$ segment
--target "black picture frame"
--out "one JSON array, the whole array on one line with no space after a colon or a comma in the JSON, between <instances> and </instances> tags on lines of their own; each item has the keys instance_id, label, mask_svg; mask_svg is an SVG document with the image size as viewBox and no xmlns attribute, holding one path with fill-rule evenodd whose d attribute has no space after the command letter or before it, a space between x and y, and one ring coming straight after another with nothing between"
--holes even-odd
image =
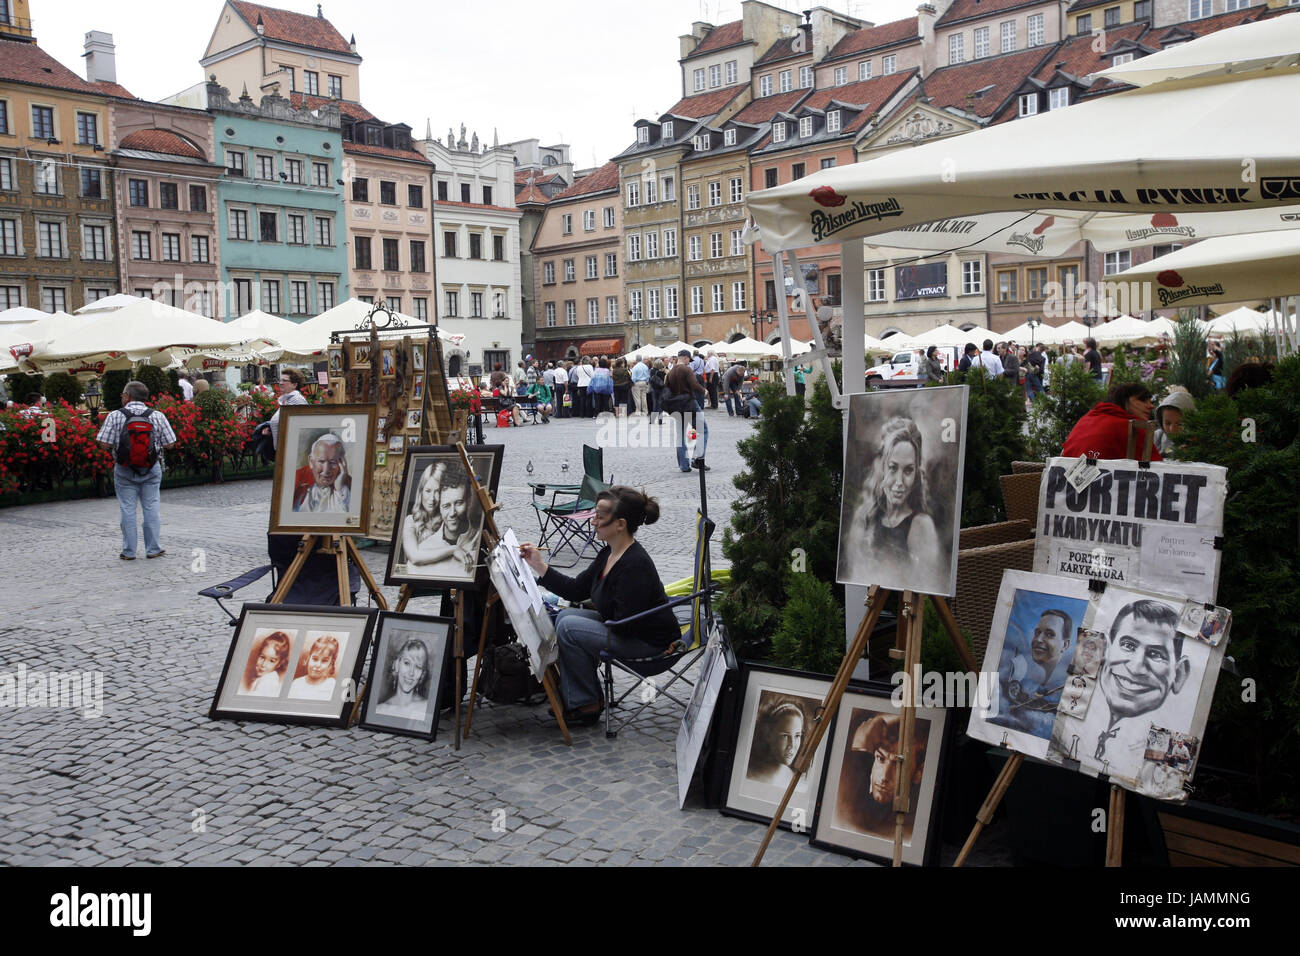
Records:
<instances>
[{"instance_id":1,"label":"black picture frame","mask_svg":"<svg viewBox=\"0 0 1300 956\"><path fill-rule=\"evenodd\" d=\"M810 836L810 846L859 859L891 864L896 816L892 809L892 793L880 807L881 829L874 834L860 829L857 836L840 838L857 840L857 845L830 838L849 831L830 804L840 798L843 779L848 772L848 737L877 714L901 722L902 708L891 701L895 688L888 682L850 682L829 726ZM921 777L912 796L912 839L903 847L903 866L937 866L942 832L943 785L954 726L949 709L937 707L917 707L917 728L925 732L926 752L921 768ZM860 813L876 799L869 791L860 798L851 795L847 801ZM847 725L842 718L847 713L854 721ZM828 792L833 768L837 775ZM922 829L919 842L916 837L918 827ZM854 715L864 709L870 714Z\"/></svg>"},{"instance_id":2,"label":"black picture frame","mask_svg":"<svg viewBox=\"0 0 1300 956\"><path fill-rule=\"evenodd\" d=\"M830 690L833 678L827 675L801 671L746 660L742 665L735 712L731 721L730 752L723 802L719 809L725 815L769 824L789 781L767 782L750 778L750 765L759 707L765 705L761 695L770 692L776 695L796 696L809 703L801 703L804 733L811 733L813 715ZM779 825L783 829L811 833L821 761L824 757L829 738L824 738L810 765L810 772L804 776ZM774 697L771 703L783 703Z\"/></svg>"},{"instance_id":3,"label":"black picture frame","mask_svg":"<svg viewBox=\"0 0 1300 956\"><path fill-rule=\"evenodd\" d=\"M414 737L430 742L435 741L442 704L441 694L448 668L455 618L440 616L380 611L377 618L364 700L359 725L362 729ZM387 689L387 670L404 651L407 639L398 647L399 635L408 633L427 635L425 672L423 682L427 684L425 709L420 718L379 712L387 704L381 697Z\"/></svg>"},{"instance_id":4,"label":"black picture frame","mask_svg":"<svg viewBox=\"0 0 1300 956\"><path fill-rule=\"evenodd\" d=\"M385 580L388 585L409 584L427 588L453 588L471 590L485 590L488 586L488 570L482 555L482 532L486 517L471 490L466 492L470 531L477 527L478 542L466 549L476 555L473 572L452 573L455 569L447 567L449 561L439 560L441 567L426 573L419 572L405 560L407 547L406 531L425 472L440 465L464 474L456 445L432 445L407 447L402 482L393 529ZM495 499L501 473L505 445L466 445L465 449L480 484L486 487Z\"/></svg>"},{"instance_id":5,"label":"black picture frame","mask_svg":"<svg viewBox=\"0 0 1300 956\"><path fill-rule=\"evenodd\" d=\"M368 608L246 603L241 610L209 712L210 718L340 727L346 728L356 696L375 624L375 610ZM312 649L325 637L335 638L332 684L327 697L317 697L308 684L298 685L299 672L310 663ZM287 638L289 647L278 655L282 667L251 680L259 663L255 653L266 651L272 642L282 643ZM264 679L279 678L258 690ZM240 669L232 674L232 665Z\"/></svg>"}]
</instances>

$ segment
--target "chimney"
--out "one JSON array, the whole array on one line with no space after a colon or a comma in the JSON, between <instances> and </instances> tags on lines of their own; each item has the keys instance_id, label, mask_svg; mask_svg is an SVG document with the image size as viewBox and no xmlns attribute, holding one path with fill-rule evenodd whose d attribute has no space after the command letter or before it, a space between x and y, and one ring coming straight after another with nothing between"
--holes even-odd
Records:
<instances>
[{"instance_id":1,"label":"chimney","mask_svg":"<svg viewBox=\"0 0 1300 956\"><path fill-rule=\"evenodd\" d=\"M84 55L86 62L86 80L93 83L101 81L116 82L115 61L115 47L111 33L99 31L90 31L85 34Z\"/></svg>"},{"instance_id":2,"label":"chimney","mask_svg":"<svg viewBox=\"0 0 1300 956\"><path fill-rule=\"evenodd\" d=\"M917 6L918 31L921 47L921 78L927 77L938 65L935 36L935 23L940 13L933 4L927 2Z\"/></svg>"}]
</instances>

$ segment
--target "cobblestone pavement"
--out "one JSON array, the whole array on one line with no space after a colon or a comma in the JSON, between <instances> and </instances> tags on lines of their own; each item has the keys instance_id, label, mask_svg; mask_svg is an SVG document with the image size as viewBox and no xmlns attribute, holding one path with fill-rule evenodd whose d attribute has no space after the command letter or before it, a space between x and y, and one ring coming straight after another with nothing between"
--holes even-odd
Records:
<instances>
[{"instance_id":1,"label":"cobblestone pavement","mask_svg":"<svg viewBox=\"0 0 1300 956\"><path fill-rule=\"evenodd\" d=\"M164 491L162 501L164 559L121 562L115 499L34 505L0 510L0 559L7 571L0 627L0 671L103 671L104 714L88 719L68 710L31 708L0 711L0 748L6 769L0 780L0 858L11 864L274 864L451 863L684 865L746 864L762 838L762 825L722 816L693 795L685 813L677 809L674 743L680 714L667 702L654 708L654 717L608 741L599 728L574 729L574 747L565 747L545 707L486 706L476 712L473 734L456 753L445 719L434 744L375 732L210 720L207 713L232 636L217 608L194 592L264 562L271 484L263 480ZM629 447L626 439L605 449L606 474L660 497L664 517L641 535L667 583L690 573L692 514L698 503L698 475L678 472L672 447ZM499 521L530 539L536 529L527 481L579 477L582 442L596 439L597 422L571 420L487 432L486 439L506 445ZM720 410L710 413L709 510L722 524L729 514L739 462L734 446L753 426ZM807 837L781 832L767 852L769 864L846 865L848 859L809 847ZM381 582L386 554L370 548L364 557ZM409 609L436 614L436 602L423 598ZM261 582L245 592L255 602L267 594ZM391 605L397 589L383 589Z\"/></svg>"}]
</instances>

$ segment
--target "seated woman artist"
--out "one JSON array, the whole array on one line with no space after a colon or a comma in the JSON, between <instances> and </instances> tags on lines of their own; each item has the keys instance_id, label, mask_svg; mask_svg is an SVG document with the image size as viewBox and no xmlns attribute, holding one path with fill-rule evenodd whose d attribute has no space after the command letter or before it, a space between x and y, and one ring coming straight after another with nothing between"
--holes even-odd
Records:
<instances>
[{"instance_id":1,"label":"seated woman artist","mask_svg":"<svg viewBox=\"0 0 1300 956\"><path fill-rule=\"evenodd\" d=\"M1139 381L1112 385L1104 401L1098 403L1079 419L1067 438L1061 454L1066 457L1085 456L1096 459L1124 459L1128 457L1128 434L1130 422L1150 422L1153 405L1150 389ZM1158 449L1152 449L1151 461L1161 461L1162 457ZM1139 440L1136 445L1140 449L1143 443Z\"/></svg>"},{"instance_id":2,"label":"seated woman artist","mask_svg":"<svg viewBox=\"0 0 1300 956\"><path fill-rule=\"evenodd\" d=\"M534 544L521 544L521 556L539 576L541 586L572 602L590 599L596 610L571 608L561 611L556 622L566 723L594 725L604 707L598 674L600 650L609 647L621 656L648 657L663 654L681 634L673 611L665 607L623 627L609 628L605 621L620 620L667 603L668 599L650 554L633 538L638 528L654 523L660 515L657 501L627 486L613 486L597 494L594 523L596 537L605 544L590 566L574 579L549 568Z\"/></svg>"}]
</instances>

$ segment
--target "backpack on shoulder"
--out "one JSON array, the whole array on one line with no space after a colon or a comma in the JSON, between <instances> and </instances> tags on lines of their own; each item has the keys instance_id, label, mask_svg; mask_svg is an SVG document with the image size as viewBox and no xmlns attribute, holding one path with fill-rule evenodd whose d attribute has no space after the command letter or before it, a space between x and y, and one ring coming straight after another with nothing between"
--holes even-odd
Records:
<instances>
[{"instance_id":1,"label":"backpack on shoulder","mask_svg":"<svg viewBox=\"0 0 1300 956\"><path fill-rule=\"evenodd\" d=\"M147 409L143 412L133 412L123 408L122 410L125 420L117 440L115 459L117 464L131 468L138 474L146 473L157 463L158 454L154 447L153 436L152 409Z\"/></svg>"}]
</instances>

